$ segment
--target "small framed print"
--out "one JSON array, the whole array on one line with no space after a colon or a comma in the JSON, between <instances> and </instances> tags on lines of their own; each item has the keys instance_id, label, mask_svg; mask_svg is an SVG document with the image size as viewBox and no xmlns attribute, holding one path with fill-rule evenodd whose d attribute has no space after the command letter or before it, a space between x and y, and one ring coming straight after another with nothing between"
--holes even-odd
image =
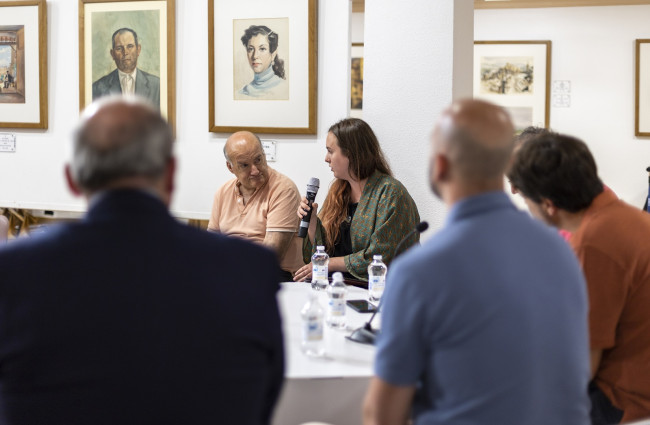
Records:
<instances>
[{"instance_id":1,"label":"small framed print","mask_svg":"<svg viewBox=\"0 0 650 425\"><path fill-rule=\"evenodd\" d=\"M550 115L551 48L551 41L475 41L474 46L474 67L473 71L474 97L483 99L499 105L507 109L511 116L516 129L521 130L529 126L548 127Z\"/></svg>"},{"instance_id":2,"label":"small framed print","mask_svg":"<svg viewBox=\"0 0 650 425\"><path fill-rule=\"evenodd\" d=\"M635 67L636 71L635 82L635 135L639 137L650 137L650 39L636 39L636 62Z\"/></svg>"},{"instance_id":3,"label":"small framed print","mask_svg":"<svg viewBox=\"0 0 650 425\"><path fill-rule=\"evenodd\" d=\"M47 39L47 17L45 0L35 0L31 1L0 1L0 128L29 128L46 129L48 125Z\"/></svg>"}]
</instances>

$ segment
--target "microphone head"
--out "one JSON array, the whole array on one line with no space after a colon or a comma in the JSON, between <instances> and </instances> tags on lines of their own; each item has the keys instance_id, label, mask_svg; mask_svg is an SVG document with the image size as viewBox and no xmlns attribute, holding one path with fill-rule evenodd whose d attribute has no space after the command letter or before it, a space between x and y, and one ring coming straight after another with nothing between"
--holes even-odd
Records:
<instances>
[{"instance_id":1,"label":"microphone head","mask_svg":"<svg viewBox=\"0 0 650 425\"><path fill-rule=\"evenodd\" d=\"M315 193L319 192L318 191L320 182L318 178L312 177L307 185L307 191Z\"/></svg>"},{"instance_id":2,"label":"microphone head","mask_svg":"<svg viewBox=\"0 0 650 425\"><path fill-rule=\"evenodd\" d=\"M428 223L429 222L423 221L416 226L416 231L417 229L418 233L421 233L427 230L429 226Z\"/></svg>"}]
</instances>

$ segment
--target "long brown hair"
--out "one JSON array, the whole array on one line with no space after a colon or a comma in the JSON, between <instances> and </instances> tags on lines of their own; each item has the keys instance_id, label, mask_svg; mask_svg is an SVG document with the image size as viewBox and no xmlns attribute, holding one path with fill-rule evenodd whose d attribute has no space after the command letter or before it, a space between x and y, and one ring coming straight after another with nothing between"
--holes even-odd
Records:
<instances>
[{"instance_id":1,"label":"long brown hair","mask_svg":"<svg viewBox=\"0 0 650 425\"><path fill-rule=\"evenodd\" d=\"M369 178L376 171L392 176L392 173L374 133L370 127L365 121L355 118L346 118L332 125L328 131L336 137L338 145L344 155L349 161L349 174L353 179L362 180ZM327 252L332 254L335 243L339 240L341 223L346 219L348 207L351 199L351 187L348 181L337 178L331 185L319 215L325 231L325 244Z\"/></svg>"}]
</instances>

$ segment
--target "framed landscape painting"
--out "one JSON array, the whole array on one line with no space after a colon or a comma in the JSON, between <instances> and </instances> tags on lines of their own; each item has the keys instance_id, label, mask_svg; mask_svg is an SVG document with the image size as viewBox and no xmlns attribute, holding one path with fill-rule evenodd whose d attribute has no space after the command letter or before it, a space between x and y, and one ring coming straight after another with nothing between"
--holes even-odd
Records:
<instances>
[{"instance_id":1,"label":"framed landscape painting","mask_svg":"<svg viewBox=\"0 0 650 425\"><path fill-rule=\"evenodd\" d=\"M0 128L33 128L46 129L48 125L47 43L47 17L45 0L35 0L31 1L0 1Z\"/></svg>"},{"instance_id":2,"label":"framed landscape painting","mask_svg":"<svg viewBox=\"0 0 650 425\"><path fill-rule=\"evenodd\" d=\"M80 106L82 110L93 101L105 96L114 95L134 95L143 98L159 109L161 113L173 126L175 115L175 0L79 0L79 30L80 52L79 58L80 78Z\"/></svg>"},{"instance_id":3,"label":"framed landscape painting","mask_svg":"<svg viewBox=\"0 0 650 425\"><path fill-rule=\"evenodd\" d=\"M550 115L551 41L475 41L474 48L473 89L475 98L480 98L499 105L507 109L511 116L516 129L519 131L531 125L548 128Z\"/></svg>"},{"instance_id":4,"label":"framed landscape painting","mask_svg":"<svg viewBox=\"0 0 650 425\"><path fill-rule=\"evenodd\" d=\"M650 39L636 39L636 56L635 97L635 135L642 137L650 137Z\"/></svg>"},{"instance_id":5,"label":"framed landscape painting","mask_svg":"<svg viewBox=\"0 0 650 425\"><path fill-rule=\"evenodd\" d=\"M316 134L317 84L317 18L318 0L275 0L267 3L254 0L208 0L209 131L218 133L245 130L261 133Z\"/></svg>"}]
</instances>

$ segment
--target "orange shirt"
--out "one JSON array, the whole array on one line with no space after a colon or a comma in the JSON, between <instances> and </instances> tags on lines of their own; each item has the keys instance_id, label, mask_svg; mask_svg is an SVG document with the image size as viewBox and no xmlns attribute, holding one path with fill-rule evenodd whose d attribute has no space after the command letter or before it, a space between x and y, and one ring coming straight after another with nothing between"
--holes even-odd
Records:
<instances>
[{"instance_id":1,"label":"orange shirt","mask_svg":"<svg viewBox=\"0 0 650 425\"><path fill-rule=\"evenodd\" d=\"M602 357L594 381L608 397L614 406L624 411L622 423L650 416L650 215L619 200L613 192L605 191L595 198L586 212L579 228L572 236L570 241L582 265L587 282L590 307L590 340L592 349L602 349Z\"/></svg>"},{"instance_id":2,"label":"orange shirt","mask_svg":"<svg viewBox=\"0 0 650 425\"><path fill-rule=\"evenodd\" d=\"M219 188L214 197L211 216L208 226L209 230L249 239L259 243L263 242L267 231L288 232L297 233L299 222L297 212L301 199L297 188L292 180L278 172L268 166L268 179L265 185L260 188L251 196L246 205L240 192L237 179L232 179ZM284 257L281 261L281 268L292 273L304 265L302 258L302 240L295 235Z\"/></svg>"}]
</instances>

